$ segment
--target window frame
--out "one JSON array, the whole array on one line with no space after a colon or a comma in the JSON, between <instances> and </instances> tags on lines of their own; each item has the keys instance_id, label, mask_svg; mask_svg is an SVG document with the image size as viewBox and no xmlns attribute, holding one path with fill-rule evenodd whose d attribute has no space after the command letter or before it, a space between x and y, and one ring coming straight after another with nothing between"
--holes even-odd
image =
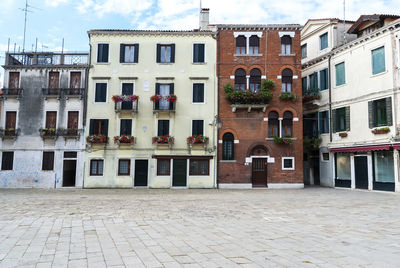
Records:
<instances>
[{"instance_id":1,"label":"window frame","mask_svg":"<svg viewBox=\"0 0 400 268\"><path fill-rule=\"evenodd\" d=\"M234 133L229 132L225 132L222 138L222 157L223 162L224 161L231 161L235 160L235 138L233 134ZM224 144L227 142L232 142L231 147L232 145L232 151L231 155L228 155L224 153ZM228 134L232 135L232 140L227 140L223 138Z\"/></svg>"},{"instance_id":2,"label":"window frame","mask_svg":"<svg viewBox=\"0 0 400 268\"><path fill-rule=\"evenodd\" d=\"M98 158L92 158L94 159L90 159L89 166L89 176L102 177L104 176L105 163L104 159ZM97 174L92 173L92 163L93 161L100 162L102 162L103 167L102 172L103 170L102 174L99 174L95 173ZM98 165L97 168L96 172L98 172Z\"/></svg>"},{"instance_id":3,"label":"window frame","mask_svg":"<svg viewBox=\"0 0 400 268\"><path fill-rule=\"evenodd\" d=\"M139 44L137 43L130 43L124 44L126 43L121 43L120 46L120 63L125 64L134 64L138 63L139 53ZM133 61L125 61L126 55L126 47L132 47L134 48L133 53ZM123 48L124 49L123 52L123 60L122 57L122 53L121 49Z\"/></svg>"},{"instance_id":4,"label":"window frame","mask_svg":"<svg viewBox=\"0 0 400 268\"><path fill-rule=\"evenodd\" d=\"M43 151L42 158L42 171L54 171L55 157L55 152L53 151ZM52 155L52 161L50 162L45 163L45 155ZM46 160L49 161L49 159ZM52 164L49 164L50 163ZM50 166L47 166L48 165Z\"/></svg>"},{"instance_id":5,"label":"window frame","mask_svg":"<svg viewBox=\"0 0 400 268\"><path fill-rule=\"evenodd\" d=\"M130 176L131 174L131 159L125 158L121 158L119 159L118 160L118 170L117 175L120 176ZM121 161L128 161L128 173L121 173ZM104 168L103 166L103 170L104 172Z\"/></svg>"},{"instance_id":6,"label":"window frame","mask_svg":"<svg viewBox=\"0 0 400 268\"><path fill-rule=\"evenodd\" d=\"M293 39L289 34L285 34L280 38L281 50L280 55L284 55L285 56L289 55L293 55L292 52L292 47ZM284 43L283 42L286 36L286 39L290 39L290 42L286 43L288 44Z\"/></svg>"},{"instance_id":7,"label":"window frame","mask_svg":"<svg viewBox=\"0 0 400 268\"><path fill-rule=\"evenodd\" d=\"M234 77L235 75L234 82L234 90L237 91L243 91L247 90L247 76L246 72L243 68L239 68L235 70L235 72ZM244 73L244 75L245 76L241 76L237 75L237 72L240 71L241 69ZM243 77L244 77L244 83L237 83L237 80L243 79ZM237 89L237 86L236 85L240 85ZM242 88L242 85L244 85L244 88Z\"/></svg>"},{"instance_id":8,"label":"window frame","mask_svg":"<svg viewBox=\"0 0 400 268\"><path fill-rule=\"evenodd\" d=\"M371 72L373 76L381 74L386 72L387 71L386 66L386 58L385 60L386 55L385 51L385 47L383 44L382 46L372 49L371 50L371 66L372 72ZM383 49L383 65L384 63L383 69L382 71L375 73L374 72L374 51L381 50L379 49Z\"/></svg>"},{"instance_id":9,"label":"window frame","mask_svg":"<svg viewBox=\"0 0 400 268\"><path fill-rule=\"evenodd\" d=\"M2 157L1 170L4 171L13 171L14 169L14 151L3 151L2 153ZM5 164L4 155L5 153L8 154L12 155L11 163L11 167L9 170L8 166L6 169L5 166L6 165L8 164L6 162Z\"/></svg>"},{"instance_id":10,"label":"window frame","mask_svg":"<svg viewBox=\"0 0 400 268\"><path fill-rule=\"evenodd\" d=\"M245 35L243 34L241 34L236 37L235 38L235 53L233 54L238 55L246 55L248 54L247 47L247 39ZM238 37L243 37L245 41L245 45L244 47L242 46L237 46L237 38L240 38ZM238 48L240 48L239 50L239 54L238 52ZM244 49L244 54L243 51L243 47Z\"/></svg>"},{"instance_id":11,"label":"window frame","mask_svg":"<svg viewBox=\"0 0 400 268\"><path fill-rule=\"evenodd\" d=\"M156 167L157 165L156 175L159 176L170 176L171 174L171 159L167 159L159 158L158 160L157 158L157 163ZM168 161L168 172L162 173L160 171L159 165L159 161L166 161L164 162Z\"/></svg>"},{"instance_id":12,"label":"window frame","mask_svg":"<svg viewBox=\"0 0 400 268\"><path fill-rule=\"evenodd\" d=\"M306 43L302 45L301 46L301 59L306 59L307 57L307 43ZM305 53L302 52L306 51L305 52Z\"/></svg>"},{"instance_id":13,"label":"window frame","mask_svg":"<svg viewBox=\"0 0 400 268\"><path fill-rule=\"evenodd\" d=\"M276 111L270 111L268 114L268 138L272 138L275 136L280 136L280 126L279 113ZM276 113L277 117L278 118L270 118L271 113ZM274 130L276 126L277 132L277 134L274 134ZM274 124L271 122L275 122L276 124L272 125Z\"/></svg>"},{"instance_id":14,"label":"window frame","mask_svg":"<svg viewBox=\"0 0 400 268\"><path fill-rule=\"evenodd\" d=\"M170 132L171 134L171 123L170 119L158 119L157 121L156 136L160 136L171 135ZM167 134L159 135L159 122L161 121L168 121L168 132Z\"/></svg>"},{"instance_id":15,"label":"window frame","mask_svg":"<svg viewBox=\"0 0 400 268\"><path fill-rule=\"evenodd\" d=\"M248 38L249 46L249 51L246 53L249 55L259 55L260 53L260 39L261 39L258 35L254 34L252 35ZM258 46L252 46L251 44L251 40L249 40L253 37L254 37L258 39ZM246 45L247 43L247 37L246 39ZM254 51L257 50L256 52ZM256 48L258 49L255 49Z\"/></svg>"},{"instance_id":16,"label":"window frame","mask_svg":"<svg viewBox=\"0 0 400 268\"><path fill-rule=\"evenodd\" d=\"M130 136L128 135L132 136L133 130L132 132L133 128L133 122L132 118L120 118L119 123L119 132L120 136L125 135ZM122 122L128 122L126 121L130 121L131 126L129 131L127 131L131 133L128 134L124 134L120 133L122 132Z\"/></svg>"},{"instance_id":17,"label":"window frame","mask_svg":"<svg viewBox=\"0 0 400 268\"><path fill-rule=\"evenodd\" d=\"M192 104L205 104L206 102L206 83L202 82L195 82L193 83L192 84ZM194 102L194 96L195 84L202 84L203 86L203 102Z\"/></svg>"},{"instance_id":18,"label":"window frame","mask_svg":"<svg viewBox=\"0 0 400 268\"><path fill-rule=\"evenodd\" d=\"M289 137L287 136L293 137L294 123L293 125L294 120L294 116L292 112L290 111L285 111L283 115L282 122L282 136L285 137ZM289 118L285 118L285 114L289 115L290 112L291 119ZM287 133L288 130L290 130L290 135L288 134Z\"/></svg>"},{"instance_id":19,"label":"window frame","mask_svg":"<svg viewBox=\"0 0 400 268\"><path fill-rule=\"evenodd\" d=\"M196 134L193 134L193 131L194 121L202 121L203 123L203 134L197 134L195 135L200 135L205 136L205 120L203 119L192 119L191 122L191 135L193 136Z\"/></svg>"},{"instance_id":20,"label":"window frame","mask_svg":"<svg viewBox=\"0 0 400 268\"><path fill-rule=\"evenodd\" d=\"M343 60L342 62L335 64L335 83L336 87L338 87L346 84L346 70L345 63ZM342 65L343 63L343 77L344 75L343 79L343 83L339 84L338 83L338 74L337 69L339 65Z\"/></svg>"},{"instance_id":21,"label":"window frame","mask_svg":"<svg viewBox=\"0 0 400 268\"><path fill-rule=\"evenodd\" d=\"M100 42L102 43L97 43L96 64L109 64L110 62L110 44L105 42ZM108 50L107 61L99 61L99 46L101 45L108 45Z\"/></svg>"},{"instance_id":22,"label":"window frame","mask_svg":"<svg viewBox=\"0 0 400 268\"><path fill-rule=\"evenodd\" d=\"M328 32L326 32L320 35L319 36L320 49L318 50L322 51L328 48L329 47ZM322 47L323 43L322 42L322 38L325 37L326 35L326 47Z\"/></svg>"},{"instance_id":23,"label":"window frame","mask_svg":"<svg viewBox=\"0 0 400 268\"><path fill-rule=\"evenodd\" d=\"M108 82L95 82L94 84L94 88L93 103L96 104L104 104L108 103ZM105 84L106 86L106 94L104 103L103 101L96 101L96 96L97 84Z\"/></svg>"},{"instance_id":24,"label":"window frame","mask_svg":"<svg viewBox=\"0 0 400 268\"><path fill-rule=\"evenodd\" d=\"M345 132L347 131L346 126L346 107L343 107L335 109L336 111L336 132ZM342 115L344 118L344 127L342 130L340 127L340 121ZM340 111L344 114L340 114L339 112Z\"/></svg>"},{"instance_id":25,"label":"window frame","mask_svg":"<svg viewBox=\"0 0 400 268\"><path fill-rule=\"evenodd\" d=\"M172 44L159 44L160 46L160 62L158 63L165 64L173 63L172 59L172 55L173 51L172 53L173 47L172 49ZM164 47L167 49L163 50L165 51L169 50L167 48L170 48L170 56L168 61L163 61L162 52L163 51L162 48ZM165 54L168 55L168 53Z\"/></svg>"},{"instance_id":26,"label":"window frame","mask_svg":"<svg viewBox=\"0 0 400 268\"><path fill-rule=\"evenodd\" d=\"M321 161L326 162L330 162L330 153L328 152L321 152ZM324 155L327 154L328 155L328 159L326 160L324 159Z\"/></svg>"},{"instance_id":27,"label":"window frame","mask_svg":"<svg viewBox=\"0 0 400 268\"><path fill-rule=\"evenodd\" d=\"M197 159L189 159L189 176L210 176L210 160L205 158L204 159L200 159L201 158ZM207 174L201 174L200 169L200 163L202 162L207 162ZM192 162L198 162L197 168L197 172L192 172L191 166Z\"/></svg>"},{"instance_id":28,"label":"window frame","mask_svg":"<svg viewBox=\"0 0 400 268\"><path fill-rule=\"evenodd\" d=\"M295 157L282 157L282 170L295 170ZM284 165L285 160L291 160L292 162L292 167L290 168L285 168Z\"/></svg>"},{"instance_id":29,"label":"window frame","mask_svg":"<svg viewBox=\"0 0 400 268\"><path fill-rule=\"evenodd\" d=\"M329 134L330 132L329 115L329 110L325 110L323 111L319 111L318 114L318 125L319 133L322 134ZM321 116L325 113L326 113L326 117L325 118ZM327 129L324 128L327 127ZM323 125L323 130L322 128Z\"/></svg>"},{"instance_id":30,"label":"window frame","mask_svg":"<svg viewBox=\"0 0 400 268\"><path fill-rule=\"evenodd\" d=\"M192 50L192 64L206 64L206 45L207 44L203 43L197 42L199 43L193 43ZM197 45L203 45L203 50L204 48L203 55L203 61L195 61L195 46Z\"/></svg>"}]
</instances>

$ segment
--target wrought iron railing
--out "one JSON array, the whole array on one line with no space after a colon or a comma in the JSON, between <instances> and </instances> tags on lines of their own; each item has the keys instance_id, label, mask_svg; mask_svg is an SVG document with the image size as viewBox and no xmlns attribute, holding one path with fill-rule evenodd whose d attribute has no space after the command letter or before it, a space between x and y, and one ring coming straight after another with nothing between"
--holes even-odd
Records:
<instances>
[{"instance_id":1,"label":"wrought iron railing","mask_svg":"<svg viewBox=\"0 0 400 268\"><path fill-rule=\"evenodd\" d=\"M30 52L32 53L25 52L27 53L6 53L6 59L5 66L42 66L65 65L88 65L89 59L89 53L58 53L46 52L39 53Z\"/></svg>"},{"instance_id":2,"label":"wrought iron railing","mask_svg":"<svg viewBox=\"0 0 400 268\"><path fill-rule=\"evenodd\" d=\"M2 94L0 96L7 97L20 97L22 94L23 89L21 88L2 88Z\"/></svg>"}]
</instances>

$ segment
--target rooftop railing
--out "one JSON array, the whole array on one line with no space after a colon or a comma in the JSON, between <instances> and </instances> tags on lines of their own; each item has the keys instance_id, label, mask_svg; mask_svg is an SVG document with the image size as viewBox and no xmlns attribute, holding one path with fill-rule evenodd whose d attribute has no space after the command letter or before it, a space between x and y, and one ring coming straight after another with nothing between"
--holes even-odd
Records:
<instances>
[{"instance_id":1,"label":"rooftop railing","mask_svg":"<svg viewBox=\"0 0 400 268\"><path fill-rule=\"evenodd\" d=\"M89 59L89 53L55 53L51 52L35 53L30 53L26 52L24 53L6 53L6 59L5 66L52 66L56 65L79 66L83 66L88 65Z\"/></svg>"}]
</instances>

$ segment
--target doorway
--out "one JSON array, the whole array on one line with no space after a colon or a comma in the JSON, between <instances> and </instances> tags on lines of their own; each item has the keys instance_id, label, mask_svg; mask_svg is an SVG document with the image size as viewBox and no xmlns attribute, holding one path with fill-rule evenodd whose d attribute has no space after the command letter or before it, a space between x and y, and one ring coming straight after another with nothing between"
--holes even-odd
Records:
<instances>
[{"instance_id":1,"label":"doorway","mask_svg":"<svg viewBox=\"0 0 400 268\"><path fill-rule=\"evenodd\" d=\"M75 187L76 179L76 160L64 160L63 165L63 187Z\"/></svg>"},{"instance_id":2,"label":"doorway","mask_svg":"<svg viewBox=\"0 0 400 268\"><path fill-rule=\"evenodd\" d=\"M255 187L266 187L267 185L267 158L253 158L252 161L252 186Z\"/></svg>"},{"instance_id":3,"label":"doorway","mask_svg":"<svg viewBox=\"0 0 400 268\"><path fill-rule=\"evenodd\" d=\"M172 183L172 187L186 187L187 185L187 160L185 159L173 159L173 172Z\"/></svg>"},{"instance_id":4,"label":"doorway","mask_svg":"<svg viewBox=\"0 0 400 268\"><path fill-rule=\"evenodd\" d=\"M135 164L134 181L134 185L135 187L140 186L144 187L148 186L148 160L135 160Z\"/></svg>"},{"instance_id":5,"label":"doorway","mask_svg":"<svg viewBox=\"0 0 400 268\"><path fill-rule=\"evenodd\" d=\"M358 189L368 189L368 167L367 156L356 156L354 157L355 179L355 187Z\"/></svg>"}]
</instances>

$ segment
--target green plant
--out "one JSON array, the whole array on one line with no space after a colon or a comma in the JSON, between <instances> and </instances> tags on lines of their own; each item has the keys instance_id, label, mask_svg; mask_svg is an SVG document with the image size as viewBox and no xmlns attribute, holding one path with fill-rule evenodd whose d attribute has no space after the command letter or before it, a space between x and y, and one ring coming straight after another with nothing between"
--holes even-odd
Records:
<instances>
[{"instance_id":1,"label":"green plant","mask_svg":"<svg viewBox=\"0 0 400 268\"><path fill-rule=\"evenodd\" d=\"M322 140L316 137L308 138L307 137L303 139L303 147L304 151L311 151L318 150L320 146Z\"/></svg>"},{"instance_id":2,"label":"green plant","mask_svg":"<svg viewBox=\"0 0 400 268\"><path fill-rule=\"evenodd\" d=\"M274 142L275 144L284 145L288 145L292 143L292 140L290 135L286 135L286 136L281 138L276 135L274 135L273 138L274 138Z\"/></svg>"},{"instance_id":3,"label":"green plant","mask_svg":"<svg viewBox=\"0 0 400 268\"><path fill-rule=\"evenodd\" d=\"M390 128L388 127L383 127L381 128L376 128L371 131L374 134L385 134L389 132L390 132Z\"/></svg>"},{"instance_id":4,"label":"green plant","mask_svg":"<svg viewBox=\"0 0 400 268\"><path fill-rule=\"evenodd\" d=\"M245 90L235 91L231 84L226 84L224 87L224 91L226 95L227 100L228 100L233 104L267 104L271 100L273 96L271 90L274 86L273 81L269 80L262 80L261 87L258 92L254 92L250 90Z\"/></svg>"},{"instance_id":5,"label":"green plant","mask_svg":"<svg viewBox=\"0 0 400 268\"><path fill-rule=\"evenodd\" d=\"M287 101L295 101L297 100L297 96L294 93L290 92L284 92L279 95L280 100Z\"/></svg>"}]
</instances>

